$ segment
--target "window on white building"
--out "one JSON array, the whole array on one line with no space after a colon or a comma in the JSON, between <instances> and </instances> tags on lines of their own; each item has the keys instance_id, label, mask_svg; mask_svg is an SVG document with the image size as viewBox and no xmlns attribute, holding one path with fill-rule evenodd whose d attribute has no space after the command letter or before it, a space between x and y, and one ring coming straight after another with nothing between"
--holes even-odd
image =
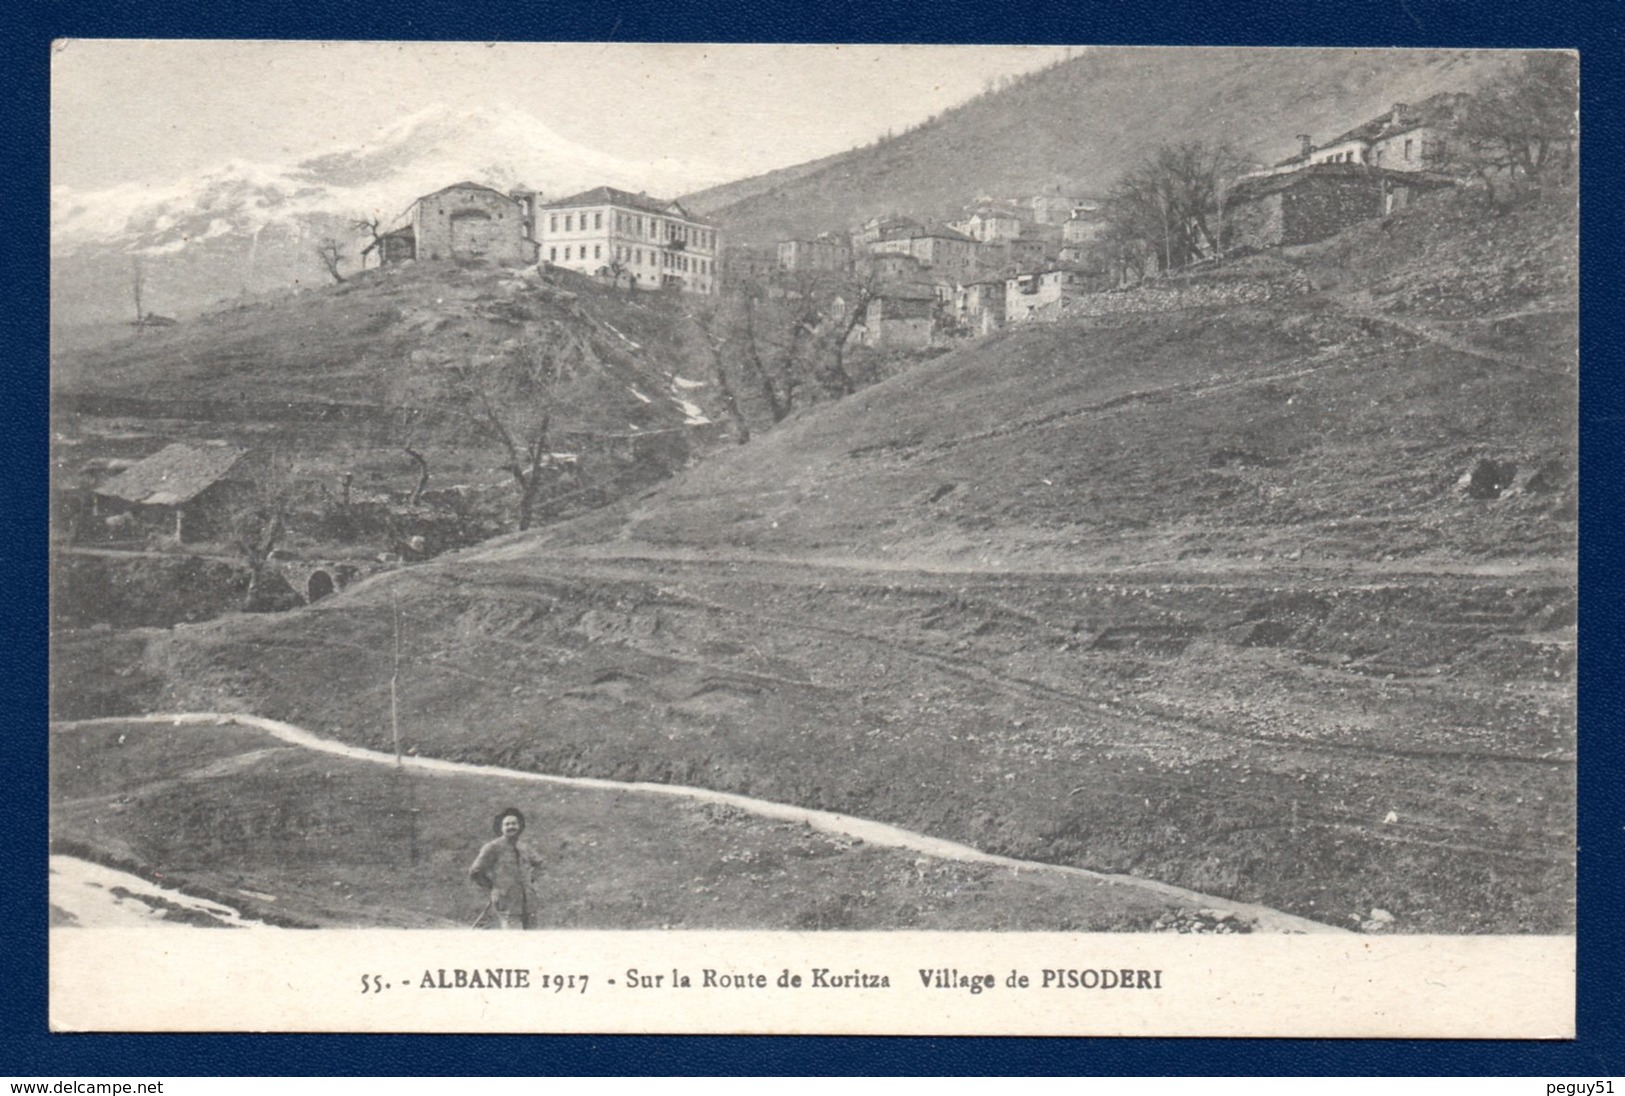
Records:
<instances>
[{"instance_id":1,"label":"window on white building","mask_svg":"<svg viewBox=\"0 0 1625 1096\"><path fill-rule=\"evenodd\" d=\"M594 229L597 230L602 228L602 213L594 213Z\"/></svg>"}]
</instances>

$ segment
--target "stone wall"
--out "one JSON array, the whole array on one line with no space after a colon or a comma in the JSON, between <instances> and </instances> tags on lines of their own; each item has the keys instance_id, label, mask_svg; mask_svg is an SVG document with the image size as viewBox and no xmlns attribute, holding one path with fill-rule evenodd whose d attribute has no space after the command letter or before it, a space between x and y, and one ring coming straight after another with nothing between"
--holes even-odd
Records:
<instances>
[{"instance_id":1,"label":"stone wall","mask_svg":"<svg viewBox=\"0 0 1625 1096\"><path fill-rule=\"evenodd\" d=\"M1281 194L1283 237L1280 242L1287 245L1320 240L1362 221L1383 215L1383 188L1380 179L1355 177L1332 177L1314 180L1314 184L1289 188Z\"/></svg>"},{"instance_id":2,"label":"stone wall","mask_svg":"<svg viewBox=\"0 0 1625 1096\"><path fill-rule=\"evenodd\" d=\"M1083 295L1066 301L1060 312L1034 319L1164 312L1190 308L1263 304L1273 300L1301 295L1312 290L1309 279L1301 273L1291 272L1259 277L1216 278L1169 284L1164 283Z\"/></svg>"}]
</instances>

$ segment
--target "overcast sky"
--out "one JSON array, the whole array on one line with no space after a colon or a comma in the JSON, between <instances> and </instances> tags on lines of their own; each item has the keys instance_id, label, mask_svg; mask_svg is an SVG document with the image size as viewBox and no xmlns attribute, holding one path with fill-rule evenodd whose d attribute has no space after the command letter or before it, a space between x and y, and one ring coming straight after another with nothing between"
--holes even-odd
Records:
<instances>
[{"instance_id":1,"label":"overcast sky","mask_svg":"<svg viewBox=\"0 0 1625 1096\"><path fill-rule=\"evenodd\" d=\"M282 163L360 143L389 123L430 106L512 105L535 115L565 137L620 157L667 156L737 167L740 177L834 153L921 120L980 92L988 81L1041 67L1065 55L1059 47L658 45L107 41L77 40L58 43L53 60L53 183L94 188L122 182L171 179L233 159Z\"/></svg>"}]
</instances>

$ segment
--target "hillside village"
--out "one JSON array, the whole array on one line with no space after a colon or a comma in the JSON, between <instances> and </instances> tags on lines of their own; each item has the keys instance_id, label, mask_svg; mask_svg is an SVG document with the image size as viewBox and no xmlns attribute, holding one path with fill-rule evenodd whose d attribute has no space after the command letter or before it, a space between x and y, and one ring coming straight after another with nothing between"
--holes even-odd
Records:
<instances>
[{"instance_id":1,"label":"hillside village","mask_svg":"<svg viewBox=\"0 0 1625 1096\"><path fill-rule=\"evenodd\" d=\"M846 336L856 345L897 351L944 347L1012 325L1123 307L1100 297L1182 271L1277 248L1316 243L1361 222L1386 217L1429 192L1476 183L1484 159L1463 152L1484 136L1462 131L1474 97L1466 92L1440 92L1414 104L1402 102L1323 141L1301 133L1299 152L1269 165L1248 164L1228 149L1200 151L1215 158L1205 167L1208 209L1180 209L1178 196L1164 196L1161 230L1183 246L1133 236L1113 198L1062 193L1059 187L1023 197L976 196L956 218L935 221L899 211L814 236L786 238L768 246L728 242L725 228L692 214L679 202L602 186L554 201L521 187L505 193L468 181L416 200L395 227L374 236L361 254L383 263L464 258L572 270L624 288L763 297L825 295L835 318L860 309ZM1557 129L1523 137L1555 148L1544 152L1572 170L1572 135Z\"/></svg>"},{"instance_id":2,"label":"hillside village","mask_svg":"<svg viewBox=\"0 0 1625 1096\"><path fill-rule=\"evenodd\" d=\"M1372 933L1570 934L1574 925L1578 273L1573 72L1549 54L1470 86L1384 84L1380 110L1306 112L1325 133L1297 133L1248 105L1265 158L1193 128L1136 147L1113 183L958 181L952 201L904 190L857 204L810 197L820 171L668 198L609 184L544 192L439 161L393 219L346 216L298 236L311 283L238 299L53 361L52 681L54 849L147 874L181 877L232 908L294 924L468 927L467 836L485 834L496 788L559 836L544 927L1242 932L1318 929ZM876 821L1022 863L1019 870L766 818L723 802L640 799L651 783ZM338 763L274 737L271 720L368 754ZM194 756L172 712L207 727L220 760ZM823 166L849 194L869 186L853 152ZM595 784L535 794L534 775ZM444 779L416 760L477 767Z\"/></svg>"}]
</instances>

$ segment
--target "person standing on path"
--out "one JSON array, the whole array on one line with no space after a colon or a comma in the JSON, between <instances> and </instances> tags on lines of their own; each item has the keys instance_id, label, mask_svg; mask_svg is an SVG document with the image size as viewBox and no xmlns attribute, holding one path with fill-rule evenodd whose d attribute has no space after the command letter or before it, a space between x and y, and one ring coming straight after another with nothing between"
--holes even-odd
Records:
<instances>
[{"instance_id":1,"label":"person standing on path","mask_svg":"<svg viewBox=\"0 0 1625 1096\"><path fill-rule=\"evenodd\" d=\"M505 930L522 930L532 927L535 905L530 880L532 864L528 849L520 845L519 838L526 826L524 814L517 807L508 807L494 818L493 830L497 835L482 847L469 871L469 879L488 893L489 901L476 926L489 914L495 917L497 928Z\"/></svg>"}]
</instances>

